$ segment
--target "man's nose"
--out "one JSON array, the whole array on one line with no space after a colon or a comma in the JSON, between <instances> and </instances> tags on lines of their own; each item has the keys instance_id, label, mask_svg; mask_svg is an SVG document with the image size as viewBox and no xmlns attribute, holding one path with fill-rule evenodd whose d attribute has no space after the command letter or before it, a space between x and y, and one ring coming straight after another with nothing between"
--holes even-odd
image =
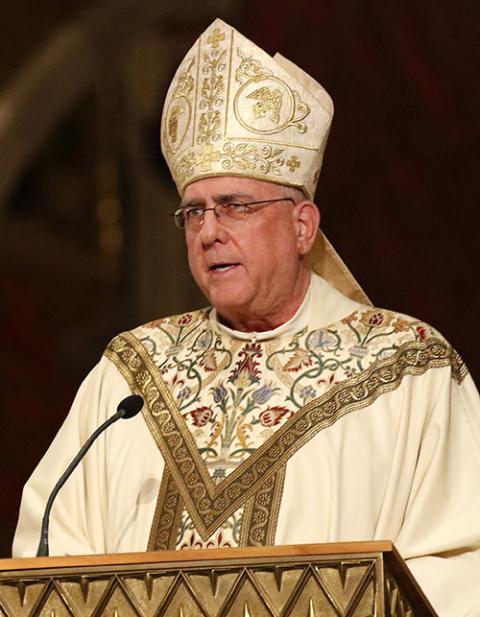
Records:
<instances>
[{"instance_id":1,"label":"man's nose","mask_svg":"<svg viewBox=\"0 0 480 617\"><path fill-rule=\"evenodd\" d=\"M203 244L208 245L213 243L216 241L224 242L226 237L226 233L224 225L220 221L219 217L214 209L208 209L204 214L203 221L198 232Z\"/></svg>"}]
</instances>

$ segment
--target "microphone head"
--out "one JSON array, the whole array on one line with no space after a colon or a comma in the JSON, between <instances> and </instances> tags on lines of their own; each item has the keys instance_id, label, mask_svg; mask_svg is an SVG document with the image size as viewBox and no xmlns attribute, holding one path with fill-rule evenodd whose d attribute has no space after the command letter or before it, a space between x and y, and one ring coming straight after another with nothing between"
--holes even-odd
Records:
<instances>
[{"instance_id":1,"label":"microphone head","mask_svg":"<svg viewBox=\"0 0 480 617\"><path fill-rule=\"evenodd\" d=\"M139 413L143 406L144 402L143 398L139 395L130 395L123 399L119 404L117 408L117 412L124 419L132 418Z\"/></svg>"}]
</instances>

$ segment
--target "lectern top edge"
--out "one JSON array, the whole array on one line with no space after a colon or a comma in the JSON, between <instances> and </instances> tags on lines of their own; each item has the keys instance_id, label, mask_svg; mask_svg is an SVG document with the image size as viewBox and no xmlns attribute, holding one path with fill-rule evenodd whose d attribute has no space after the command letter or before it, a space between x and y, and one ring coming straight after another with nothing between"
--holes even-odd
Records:
<instances>
[{"instance_id":1,"label":"lectern top edge","mask_svg":"<svg viewBox=\"0 0 480 617\"><path fill-rule=\"evenodd\" d=\"M5 559L0 559L0 574L11 571L66 567L99 566L117 564L127 564L136 565L162 562L166 563L182 561L191 562L209 560L218 561L251 558L262 558L317 555L336 555L356 553L394 553L398 555L392 541L381 541L363 541L332 543L239 548L185 550L179 551L145 552L108 554L55 556L49 557L33 557Z\"/></svg>"}]
</instances>

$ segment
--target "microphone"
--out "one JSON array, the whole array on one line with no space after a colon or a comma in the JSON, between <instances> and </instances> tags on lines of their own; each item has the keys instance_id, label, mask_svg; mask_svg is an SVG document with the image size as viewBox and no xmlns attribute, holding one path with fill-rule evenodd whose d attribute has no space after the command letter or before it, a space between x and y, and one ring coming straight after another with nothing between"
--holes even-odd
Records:
<instances>
[{"instance_id":1,"label":"microphone","mask_svg":"<svg viewBox=\"0 0 480 617\"><path fill-rule=\"evenodd\" d=\"M98 436L112 424L120 419L128 419L133 417L139 413L143 406L144 402L143 398L138 395L130 395L125 398L119 403L116 413L112 416L96 429L92 435L86 441L60 478L54 487L48 499L44 514L42 521L40 540L37 552L37 556L49 556L49 540L48 542L50 512L54 501L58 493L71 474Z\"/></svg>"},{"instance_id":2,"label":"microphone","mask_svg":"<svg viewBox=\"0 0 480 617\"><path fill-rule=\"evenodd\" d=\"M143 406L144 402L143 398L139 395L129 395L120 402L117 408L117 413L111 418L115 418L118 414L119 418L128 419L133 417L139 413Z\"/></svg>"}]
</instances>

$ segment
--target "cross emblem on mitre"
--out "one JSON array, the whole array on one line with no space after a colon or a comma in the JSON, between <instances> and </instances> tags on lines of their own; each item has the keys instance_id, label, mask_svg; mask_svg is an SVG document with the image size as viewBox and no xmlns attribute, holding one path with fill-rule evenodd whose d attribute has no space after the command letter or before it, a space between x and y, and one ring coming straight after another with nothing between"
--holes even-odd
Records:
<instances>
[{"instance_id":1,"label":"cross emblem on mitre","mask_svg":"<svg viewBox=\"0 0 480 617\"><path fill-rule=\"evenodd\" d=\"M221 32L219 28L215 28L210 36L208 37L207 41L215 50L219 45L219 43L225 39L225 33Z\"/></svg>"},{"instance_id":2,"label":"cross emblem on mitre","mask_svg":"<svg viewBox=\"0 0 480 617\"><path fill-rule=\"evenodd\" d=\"M291 172L293 172L298 168L300 167L300 162L297 156L293 155L291 157L286 163L289 168Z\"/></svg>"}]
</instances>

